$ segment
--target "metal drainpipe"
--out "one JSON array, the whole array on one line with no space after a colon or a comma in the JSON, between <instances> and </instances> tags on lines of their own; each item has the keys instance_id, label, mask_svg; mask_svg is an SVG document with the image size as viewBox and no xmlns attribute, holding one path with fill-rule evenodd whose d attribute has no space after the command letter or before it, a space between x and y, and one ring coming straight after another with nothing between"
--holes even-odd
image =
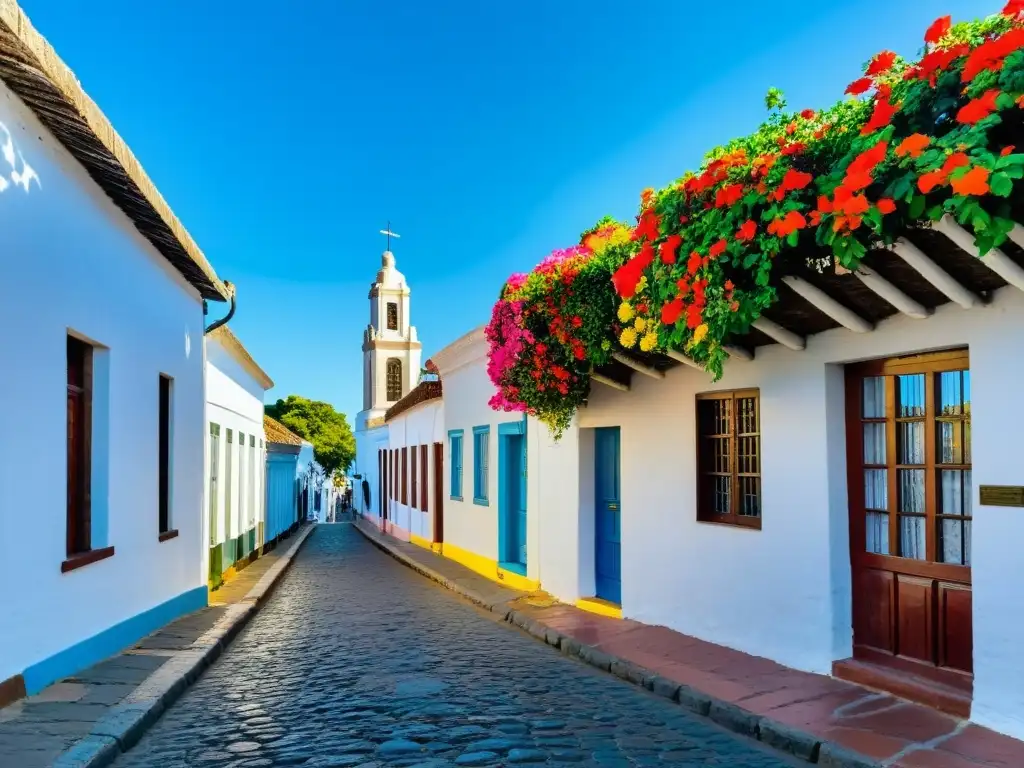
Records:
<instances>
[{"instance_id":1,"label":"metal drainpipe","mask_svg":"<svg viewBox=\"0 0 1024 768\"><path fill-rule=\"evenodd\" d=\"M236 289L232 283L225 281L224 284L230 295L230 306L228 314L219 320L215 321L205 328L204 335L207 335L213 331L229 322L235 313L236 309ZM204 314L206 309L204 301Z\"/></svg>"}]
</instances>

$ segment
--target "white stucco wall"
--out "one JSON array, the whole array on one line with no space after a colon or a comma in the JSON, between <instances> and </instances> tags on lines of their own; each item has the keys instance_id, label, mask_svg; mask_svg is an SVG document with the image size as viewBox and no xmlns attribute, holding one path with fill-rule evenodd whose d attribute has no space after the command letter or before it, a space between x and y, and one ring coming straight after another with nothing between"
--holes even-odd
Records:
<instances>
[{"instance_id":1,"label":"white stucco wall","mask_svg":"<svg viewBox=\"0 0 1024 768\"><path fill-rule=\"evenodd\" d=\"M972 378L973 524L974 720L1017 736L1024 736L1024 671L1017 651L1024 642L1024 599L1016 578L1021 573L1018 542L1024 534L1024 517L1019 510L978 505L979 484L1024 484L1024 465L1006 415L1024 408L1024 294L1009 287L997 293L991 305L967 311L950 304L927 320L893 317L866 335L839 329L809 338L805 352L794 352L777 345L759 348L754 362L730 361L722 380L713 384L706 374L682 366L660 381L634 375L631 392L622 393L595 383L589 406L580 413L582 444L590 427L621 425L623 611L626 616L770 658L799 669L828 673L832 661L851 655L851 602L842 363L968 345ZM763 528L759 531L696 522L694 485L696 480L694 396L701 391L759 387L761 403ZM593 516L592 500L575 510L544 498L544 520L567 530ZM584 558L593 545L592 535L578 539L581 580ZM586 458L580 466L582 492L588 468Z\"/></svg>"},{"instance_id":2,"label":"white stucco wall","mask_svg":"<svg viewBox=\"0 0 1024 768\"><path fill-rule=\"evenodd\" d=\"M406 464L407 504L402 505L400 491L397 500L390 501L390 521L406 532L431 541L433 535L434 469L433 443L445 443L444 411L442 399L434 399L415 406L388 421L388 448L392 450L410 447L418 450L421 445L428 445L428 512L422 512L420 482L422 478L421 455L417 454L417 480L416 484L417 494L415 501L411 498L413 486L411 474L412 460L409 451Z\"/></svg>"},{"instance_id":3,"label":"white stucco wall","mask_svg":"<svg viewBox=\"0 0 1024 768\"><path fill-rule=\"evenodd\" d=\"M388 427L384 425L371 429L354 432L356 444L356 457L351 470L353 478L353 503L358 513L380 523L378 451L388 447ZM361 485L364 479L370 484L370 503L368 508L364 503ZM357 480L353 477L358 474L362 478Z\"/></svg>"},{"instance_id":4,"label":"white stucco wall","mask_svg":"<svg viewBox=\"0 0 1024 768\"><path fill-rule=\"evenodd\" d=\"M208 543L215 544L247 531L265 519L266 438L263 425L265 389L233 356L229 349L215 336L206 338L206 352L207 450L210 450L210 425L215 424L220 428L216 518L212 523L213 530L210 536L210 461L206 462L204 490L204 517ZM246 438L244 488L241 484L243 478L238 443L240 433ZM253 434L256 438L253 462L255 470L250 477L249 438ZM231 509L230 520L225 515L226 495L231 492ZM226 432L229 428L233 433L232 451L227 451ZM227 487L226 461L231 461L231 488Z\"/></svg>"},{"instance_id":5,"label":"white stucco wall","mask_svg":"<svg viewBox=\"0 0 1024 768\"><path fill-rule=\"evenodd\" d=\"M204 469L203 316L199 295L164 259L18 99L0 83L0 150L9 142L15 161L13 169L0 151L0 355L6 375L0 376L0 400L8 405L0 435L0 583L5 584L0 649L0 680L148 609L205 584L202 501ZM114 556L62 575L61 564L66 558L66 336L71 332L101 347L95 354L92 508L102 540L92 546L114 545ZM158 375L173 376L171 522L179 537L158 542ZM27 165L38 175L26 190L15 181L27 175Z\"/></svg>"}]
</instances>

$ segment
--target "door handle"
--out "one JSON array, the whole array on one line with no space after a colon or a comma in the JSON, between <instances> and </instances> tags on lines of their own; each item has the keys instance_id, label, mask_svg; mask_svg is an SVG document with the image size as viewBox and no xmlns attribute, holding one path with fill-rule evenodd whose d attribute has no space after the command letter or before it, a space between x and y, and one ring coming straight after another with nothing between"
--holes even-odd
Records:
<instances>
[{"instance_id":1,"label":"door handle","mask_svg":"<svg viewBox=\"0 0 1024 768\"><path fill-rule=\"evenodd\" d=\"M611 511L616 511L620 508L618 504L609 504L607 508Z\"/></svg>"}]
</instances>

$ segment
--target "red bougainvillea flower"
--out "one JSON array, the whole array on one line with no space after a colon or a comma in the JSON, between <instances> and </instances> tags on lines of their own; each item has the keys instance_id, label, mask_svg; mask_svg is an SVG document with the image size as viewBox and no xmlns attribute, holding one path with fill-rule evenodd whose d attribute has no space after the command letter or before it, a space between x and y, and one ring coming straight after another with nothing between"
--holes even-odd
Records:
<instances>
[{"instance_id":1,"label":"red bougainvillea flower","mask_svg":"<svg viewBox=\"0 0 1024 768\"><path fill-rule=\"evenodd\" d=\"M936 44L944 37L951 27L951 16L948 15L940 18L933 22L926 32L924 38L926 43Z\"/></svg>"},{"instance_id":2,"label":"red bougainvillea flower","mask_svg":"<svg viewBox=\"0 0 1024 768\"><path fill-rule=\"evenodd\" d=\"M999 71L1002 67L1005 58L1020 48L1024 46L1024 27L1015 27L1000 37L983 43L972 51L964 65L962 76L962 82L970 82L983 71Z\"/></svg>"},{"instance_id":3,"label":"red bougainvillea flower","mask_svg":"<svg viewBox=\"0 0 1024 768\"><path fill-rule=\"evenodd\" d=\"M871 61L865 73L869 77L885 73L892 68L896 58L896 53L886 50L876 55Z\"/></svg>"},{"instance_id":4,"label":"red bougainvillea flower","mask_svg":"<svg viewBox=\"0 0 1024 768\"><path fill-rule=\"evenodd\" d=\"M862 152L852 161L847 170L847 174L872 173L876 166L885 159L888 148L888 143L884 140L878 142L870 148Z\"/></svg>"},{"instance_id":5,"label":"red bougainvillea flower","mask_svg":"<svg viewBox=\"0 0 1024 768\"><path fill-rule=\"evenodd\" d=\"M922 193L927 194L937 187L946 184L946 175L940 171L936 170L921 175L918 180L918 188Z\"/></svg>"},{"instance_id":6,"label":"red bougainvillea flower","mask_svg":"<svg viewBox=\"0 0 1024 768\"><path fill-rule=\"evenodd\" d=\"M768 225L768 232L781 238L785 237L793 232L807 227L807 221L803 214L798 211L791 211L784 217L775 219Z\"/></svg>"},{"instance_id":7,"label":"red bougainvillea flower","mask_svg":"<svg viewBox=\"0 0 1024 768\"><path fill-rule=\"evenodd\" d=\"M1024 0L1010 0L1000 13L1005 16L1012 18L1016 18L1024 13Z\"/></svg>"},{"instance_id":8,"label":"red bougainvillea flower","mask_svg":"<svg viewBox=\"0 0 1024 768\"><path fill-rule=\"evenodd\" d=\"M803 119L808 120L812 120L816 117L816 112L812 109L805 109L801 111L800 115Z\"/></svg>"},{"instance_id":9,"label":"red bougainvillea flower","mask_svg":"<svg viewBox=\"0 0 1024 768\"><path fill-rule=\"evenodd\" d=\"M753 239L756 234L757 228L756 222L753 220L747 220L739 229L736 234L736 240L743 242L747 242Z\"/></svg>"},{"instance_id":10,"label":"red bougainvillea flower","mask_svg":"<svg viewBox=\"0 0 1024 768\"><path fill-rule=\"evenodd\" d=\"M653 209L647 209L642 214L637 225L634 229L631 236L633 240L638 240L645 239L649 241L653 241L657 239L659 234L660 219L657 214Z\"/></svg>"},{"instance_id":11,"label":"red bougainvillea flower","mask_svg":"<svg viewBox=\"0 0 1024 768\"><path fill-rule=\"evenodd\" d=\"M793 191L803 189L813 181L813 177L810 173L802 172L790 167L783 178L780 189L784 191Z\"/></svg>"},{"instance_id":12,"label":"red bougainvillea flower","mask_svg":"<svg viewBox=\"0 0 1024 768\"><path fill-rule=\"evenodd\" d=\"M806 148L806 144L802 142L795 142L782 146L781 153L784 156L792 156L800 154L804 152Z\"/></svg>"},{"instance_id":13,"label":"red bougainvillea flower","mask_svg":"<svg viewBox=\"0 0 1024 768\"><path fill-rule=\"evenodd\" d=\"M661 312L661 322L665 325L671 325L676 323L682 314L684 306L682 297L677 297L663 306Z\"/></svg>"},{"instance_id":14,"label":"red bougainvillea flower","mask_svg":"<svg viewBox=\"0 0 1024 768\"><path fill-rule=\"evenodd\" d=\"M908 155L913 158L918 158L929 145L931 141L930 137L919 132L907 137L899 144L895 150L896 155L902 157Z\"/></svg>"},{"instance_id":15,"label":"red bougainvillea flower","mask_svg":"<svg viewBox=\"0 0 1024 768\"><path fill-rule=\"evenodd\" d=\"M876 100L873 113L871 117L861 130L861 135L868 135L890 124L893 115L898 111L898 107L891 104L887 101L880 99Z\"/></svg>"},{"instance_id":16,"label":"red bougainvillea flower","mask_svg":"<svg viewBox=\"0 0 1024 768\"><path fill-rule=\"evenodd\" d=\"M872 88L875 82L869 77L863 77L854 81L848 85L845 91L846 94L855 96L864 94Z\"/></svg>"},{"instance_id":17,"label":"red bougainvillea flower","mask_svg":"<svg viewBox=\"0 0 1024 768\"><path fill-rule=\"evenodd\" d=\"M895 201L890 198L882 198L876 203L878 210L884 215L892 214L896 209Z\"/></svg>"},{"instance_id":18,"label":"red bougainvillea flower","mask_svg":"<svg viewBox=\"0 0 1024 768\"><path fill-rule=\"evenodd\" d=\"M989 193L988 177L989 179L989 172L985 167L976 166L960 177L952 179L951 185L955 194L960 195L972 195L979 196Z\"/></svg>"},{"instance_id":19,"label":"red bougainvillea flower","mask_svg":"<svg viewBox=\"0 0 1024 768\"><path fill-rule=\"evenodd\" d=\"M949 48L936 48L924 55L917 66L908 68L903 78L908 80L915 78L928 81L934 88L937 81L938 73L947 69L957 59L970 53L971 49L969 44L963 43Z\"/></svg>"},{"instance_id":20,"label":"red bougainvillea flower","mask_svg":"<svg viewBox=\"0 0 1024 768\"><path fill-rule=\"evenodd\" d=\"M1000 155L1004 157L1013 153L1015 149L1015 145L1008 145L1000 151ZM1021 1L1024 2L1024 0Z\"/></svg>"},{"instance_id":21,"label":"red bougainvillea flower","mask_svg":"<svg viewBox=\"0 0 1024 768\"><path fill-rule=\"evenodd\" d=\"M693 251L690 255L687 264L687 272L691 275L695 274L702 264L702 258L698 251Z\"/></svg>"},{"instance_id":22,"label":"red bougainvillea flower","mask_svg":"<svg viewBox=\"0 0 1024 768\"><path fill-rule=\"evenodd\" d=\"M972 100L958 111L956 117L957 121L963 124L973 125L987 117L996 110L996 100L1001 93L998 89L990 89L981 96Z\"/></svg>"},{"instance_id":23,"label":"red bougainvillea flower","mask_svg":"<svg viewBox=\"0 0 1024 768\"><path fill-rule=\"evenodd\" d=\"M665 241L660 244L659 249L659 253L662 263L667 264L672 264L676 262L677 255L677 251L682 242L682 237L676 233L668 237Z\"/></svg>"},{"instance_id":24,"label":"red bougainvillea flower","mask_svg":"<svg viewBox=\"0 0 1024 768\"><path fill-rule=\"evenodd\" d=\"M716 192L715 207L729 207L739 201L743 194L744 189L742 183L736 183L721 188Z\"/></svg>"},{"instance_id":25,"label":"red bougainvillea flower","mask_svg":"<svg viewBox=\"0 0 1024 768\"><path fill-rule=\"evenodd\" d=\"M698 327L702 322L702 308L697 304L696 303L689 305L686 309L686 327L692 330Z\"/></svg>"},{"instance_id":26,"label":"red bougainvillea flower","mask_svg":"<svg viewBox=\"0 0 1024 768\"><path fill-rule=\"evenodd\" d=\"M709 256L712 258L716 258L722 255L725 251L728 245L728 241L725 239L721 239L709 248Z\"/></svg>"},{"instance_id":27,"label":"red bougainvillea flower","mask_svg":"<svg viewBox=\"0 0 1024 768\"><path fill-rule=\"evenodd\" d=\"M798 126L796 122L790 122L785 128L785 132L787 135L791 135L795 133Z\"/></svg>"}]
</instances>

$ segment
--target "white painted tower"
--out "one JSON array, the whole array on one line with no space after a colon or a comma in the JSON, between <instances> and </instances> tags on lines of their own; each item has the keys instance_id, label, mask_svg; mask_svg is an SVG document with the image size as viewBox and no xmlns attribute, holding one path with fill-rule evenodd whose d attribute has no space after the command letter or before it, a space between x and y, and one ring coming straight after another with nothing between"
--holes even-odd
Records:
<instances>
[{"instance_id":1,"label":"white painted tower","mask_svg":"<svg viewBox=\"0 0 1024 768\"><path fill-rule=\"evenodd\" d=\"M387 409L411 390L417 383L420 371L421 349L410 315L410 290L402 273L396 268L394 256L389 249L382 254L381 267L369 291L370 309L370 321L363 334L363 410L356 416L356 430L361 431L375 427L380 423Z\"/></svg>"}]
</instances>

